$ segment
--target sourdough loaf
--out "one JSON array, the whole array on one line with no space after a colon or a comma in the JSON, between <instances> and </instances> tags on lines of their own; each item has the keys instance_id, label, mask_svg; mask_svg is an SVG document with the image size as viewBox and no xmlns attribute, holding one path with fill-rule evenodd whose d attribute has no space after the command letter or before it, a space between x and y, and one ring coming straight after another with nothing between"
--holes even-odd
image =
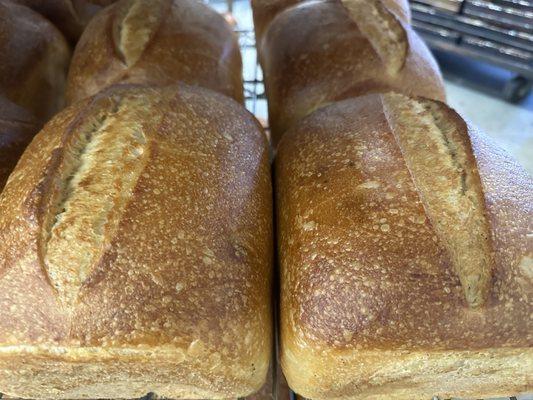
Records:
<instances>
[{"instance_id":1,"label":"sourdough loaf","mask_svg":"<svg viewBox=\"0 0 533 400\"><path fill-rule=\"evenodd\" d=\"M284 131L296 122L320 107L332 102L369 93L393 90L441 100L445 97L443 84L438 67L426 46L406 22L399 18L382 1L313 1L302 2L287 8L274 17L257 45L264 73L266 94L269 101L269 118L274 144L278 141Z\"/></svg>"},{"instance_id":2,"label":"sourdough loaf","mask_svg":"<svg viewBox=\"0 0 533 400\"><path fill-rule=\"evenodd\" d=\"M39 14L24 6L5 0L0 0L0 95L31 113L40 121L45 122L63 106L65 85L70 53L67 43L59 31L47 20ZM0 108L0 118L4 118L3 114Z\"/></svg>"},{"instance_id":3,"label":"sourdough loaf","mask_svg":"<svg viewBox=\"0 0 533 400\"><path fill-rule=\"evenodd\" d=\"M65 36L72 44L76 43L88 22L96 13L104 7L116 1L117 0L12 0L31 8L44 16L52 22Z\"/></svg>"},{"instance_id":4,"label":"sourdough loaf","mask_svg":"<svg viewBox=\"0 0 533 400\"><path fill-rule=\"evenodd\" d=\"M148 2L143 0L121 0L102 11L90 22L76 47L68 77L67 100L70 103L96 93L103 88L117 82L140 83L155 85L167 85L181 81L189 84L202 86L225 94L241 102L243 101L242 65L237 39L231 28L222 16L197 0L156 0Z\"/></svg>"},{"instance_id":5,"label":"sourdough loaf","mask_svg":"<svg viewBox=\"0 0 533 400\"><path fill-rule=\"evenodd\" d=\"M312 399L378 399L419 400L432 398L489 398L532 392L533 386L530 375L533 357L533 235L533 182L526 172L485 136L471 127L454 111L438 101L391 93L375 94L338 102L318 110L288 131L279 144L276 165L278 235L281 270L281 362L290 386L298 393Z\"/></svg>"},{"instance_id":6,"label":"sourdough loaf","mask_svg":"<svg viewBox=\"0 0 533 400\"><path fill-rule=\"evenodd\" d=\"M196 399L243 397L259 389L264 382L271 356L271 305L272 217L268 143L256 120L233 100L206 89L182 85L156 89L117 86L63 110L36 136L18 164L0 198L0 392L24 398L136 398L152 391L163 397Z\"/></svg>"},{"instance_id":7,"label":"sourdough loaf","mask_svg":"<svg viewBox=\"0 0 533 400\"><path fill-rule=\"evenodd\" d=\"M0 190L0 194L11 172L15 166L26 147L30 142L35 134L39 131L39 124L29 112L6 99L0 95Z\"/></svg>"}]
</instances>

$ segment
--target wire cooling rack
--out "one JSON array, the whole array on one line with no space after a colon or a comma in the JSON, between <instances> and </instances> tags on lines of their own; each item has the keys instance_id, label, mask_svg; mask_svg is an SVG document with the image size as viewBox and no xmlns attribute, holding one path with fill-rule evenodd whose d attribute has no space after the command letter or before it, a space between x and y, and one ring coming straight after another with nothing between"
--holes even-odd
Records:
<instances>
[{"instance_id":1,"label":"wire cooling rack","mask_svg":"<svg viewBox=\"0 0 533 400\"><path fill-rule=\"evenodd\" d=\"M239 34L239 41L244 60L253 60L252 68L245 72L244 81L244 86L246 103L246 107L255 115L266 123L267 117L267 105L261 69L257 60L257 55L255 37L254 31L250 29L237 29L237 33Z\"/></svg>"},{"instance_id":2,"label":"wire cooling rack","mask_svg":"<svg viewBox=\"0 0 533 400\"><path fill-rule=\"evenodd\" d=\"M236 21L235 29L239 37L239 43L242 51L243 67L243 76L246 105L247 109L255 115L263 125L266 125L268 115L266 97L265 97L262 72L257 59L256 44L254 31L252 14L249 0L203 0L222 14L231 14Z\"/></svg>"}]
</instances>

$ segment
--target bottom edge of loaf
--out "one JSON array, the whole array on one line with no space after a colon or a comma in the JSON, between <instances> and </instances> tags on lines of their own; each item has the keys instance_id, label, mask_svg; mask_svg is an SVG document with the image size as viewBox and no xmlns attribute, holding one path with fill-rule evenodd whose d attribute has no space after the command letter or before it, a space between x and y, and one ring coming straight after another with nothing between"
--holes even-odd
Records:
<instances>
[{"instance_id":1,"label":"bottom edge of loaf","mask_svg":"<svg viewBox=\"0 0 533 400\"><path fill-rule=\"evenodd\" d=\"M101 351L77 348L66 350L62 348L48 348L25 346L13 346L9 349L0 347L0 393L11 398L38 399L133 399L142 397L149 393L156 393L159 397L175 399L232 399L245 397L260 389L265 380L261 370L252 375L239 366L225 365L219 361L209 362L209 358L205 359L186 359L176 351L165 352L157 349L153 351L146 350L120 349Z\"/></svg>"},{"instance_id":2,"label":"bottom edge of loaf","mask_svg":"<svg viewBox=\"0 0 533 400\"><path fill-rule=\"evenodd\" d=\"M312 350L297 346L286 346L281 359L282 367L290 387L298 394L308 399L349 400L427 400L436 396L442 399L456 398L467 399L485 399L533 394L533 379L527 375L533 369L533 348L495 348L470 351L462 350L419 350L415 351L401 350Z\"/></svg>"}]
</instances>

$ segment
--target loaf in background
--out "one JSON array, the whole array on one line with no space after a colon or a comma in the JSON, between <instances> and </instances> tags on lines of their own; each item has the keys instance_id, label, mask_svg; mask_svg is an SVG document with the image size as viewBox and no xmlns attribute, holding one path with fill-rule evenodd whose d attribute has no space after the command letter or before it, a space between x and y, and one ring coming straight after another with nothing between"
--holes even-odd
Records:
<instances>
[{"instance_id":1,"label":"loaf in background","mask_svg":"<svg viewBox=\"0 0 533 400\"><path fill-rule=\"evenodd\" d=\"M70 51L62 34L45 18L28 8L11 2L7 0L0 0L0 68L0 95L31 113L43 124L64 106L64 94L67 71L70 58Z\"/></svg>"},{"instance_id":2,"label":"loaf in background","mask_svg":"<svg viewBox=\"0 0 533 400\"><path fill-rule=\"evenodd\" d=\"M305 397L315 399L379 399L413 400L433 398L492 398L531 392L533 388L530 376L533 347L532 295L533 241L533 181L523 168L441 102L390 93L370 95L338 102L318 110L286 132L279 145L276 166L278 239L281 269L281 363L291 388Z\"/></svg>"},{"instance_id":3,"label":"loaf in background","mask_svg":"<svg viewBox=\"0 0 533 400\"><path fill-rule=\"evenodd\" d=\"M10 0L29 7L42 15L51 21L65 36L72 45L75 45L87 24L94 15L104 7L116 1L117 0Z\"/></svg>"},{"instance_id":4,"label":"loaf in background","mask_svg":"<svg viewBox=\"0 0 533 400\"><path fill-rule=\"evenodd\" d=\"M167 85L179 82L202 86L229 96L243 103L242 61L236 36L224 18L209 7L196 0L156 0L148 2L141 0L122 0L107 8L91 20L76 47L68 76L67 101L70 103L94 94L106 87L118 82L157 85Z\"/></svg>"},{"instance_id":5,"label":"loaf in background","mask_svg":"<svg viewBox=\"0 0 533 400\"><path fill-rule=\"evenodd\" d=\"M23 152L34 136L39 130L40 124L28 111L17 105L11 102L2 96L0 96L0 108L1 112L0 121L0 194L9 176Z\"/></svg>"},{"instance_id":6,"label":"loaf in background","mask_svg":"<svg viewBox=\"0 0 533 400\"><path fill-rule=\"evenodd\" d=\"M301 3L304 3L310 0L251 0L253 12L254 25L257 41L261 40L265 31L268 27L268 26L275 17L286 9ZM407 23L411 23L411 14L408 0L365 0L366 3L377 4L382 3L402 21ZM348 2L359 3L363 0L343 0L341 1ZM329 0L333 2L341 0Z\"/></svg>"},{"instance_id":7,"label":"loaf in background","mask_svg":"<svg viewBox=\"0 0 533 400\"><path fill-rule=\"evenodd\" d=\"M67 43L59 31L45 18L26 7L4 0L0 0L0 178L0 193L23 151L47 120L63 107L66 78L70 53Z\"/></svg>"},{"instance_id":8,"label":"loaf in background","mask_svg":"<svg viewBox=\"0 0 533 400\"><path fill-rule=\"evenodd\" d=\"M65 109L46 125L27 149L0 197L0 393L21 398L136 398L152 391L163 397L196 399L244 397L263 386L272 353L271 285L272 263L272 206L268 143L257 121L237 102L206 89L182 85L157 89L117 86Z\"/></svg>"},{"instance_id":9,"label":"loaf in background","mask_svg":"<svg viewBox=\"0 0 533 400\"><path fill-rule=\"evenodd\" d=\"M317 109L332 102L369 93L391 90L443 100L445 96L443 83L437 64L424 43L405 21L389 8L392 2L350 0L346 1L334 1L321 0L301 2L277 14L268 25L257 44L264 75L266 93L269 103L269 119L274 145L278 142L283 132L296 122ZM400 11L402 2L396 2ZM256 9L261 7L257 1Z\"/></svg>"}]
</instances>

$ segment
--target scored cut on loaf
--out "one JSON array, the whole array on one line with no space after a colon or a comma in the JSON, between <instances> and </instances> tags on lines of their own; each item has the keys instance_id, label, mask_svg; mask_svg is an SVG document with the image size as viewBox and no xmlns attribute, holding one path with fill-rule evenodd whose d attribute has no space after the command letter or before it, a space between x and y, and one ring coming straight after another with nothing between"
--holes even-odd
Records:
<instances>
[{"instance_id":1,"label":"scored cut on loaf","mask_svg":"<svg viewBox=\"0 0 533 400\"><path fill-rule=\"evenodd\" d=\"M223 17L206 5L196 0L156 0L148 2L143 0L122 0L108 7L91 20L76 47L68 76L67 101L71 103L96 93L105 87L118 82L157 85L167 85L179 82L206 87L229 96L242 103L243 99L242 63L236 35Z\"/></svg>"},{"instance_id":2,"label":"scored cut on loaf","mask_svg":"<svg viewBox=\"0 0 533 400\"><path fill-rule=\"evenodd\" d=\"M274 17L257 45L264 74L266 95L269 101L269 120L274 143L278 142L283 132L296 122L317 109L332 102L369 93L391 90L441 100L445 98L444 87L438 66L426 46L410 26L387 7L387 2L353 0L339 1L316 0L302 2L287 8Z\"/></svg>"},{"instance_id":3,"label":"scored cut on loaf","mask_svg":"<svg viewBox=\"0 0 533 400\"><path fill-rule=\"evenodd\" d=\"M0 0L0 95L33 114L37 120L44 123L64 106L64 94L68 64L70 60L70 50L62 34L46 19L27 7L5 0ZM0 109L0 119L2 116L2 109Z\"/></svg>"},{"instance_id":4,"label":"scored cut on loaf","mask_svg":"<svg viewBox=\"0 0 533 400\"><path fill-rule=\"evenodd\" d=\"M438 396L442 398L490 398L531 392L533 388L529 375L533 353L533 322L530 317L533 301L533 181L523 168L441 102L394 93L368 95L339 102L318 110L286 132L279 145L276 163L277 215L281 278L281 364L292 390L310 399L373 399L420 400Z\"/></svg>"},{"instance_id":5,"label":"scored cut on loaf","mask_svg":"<svg viewBox=\"0 0 533 400\"><path fill-rule=\"evenodd\" d=\"M23 398L136 398L152 391L165 398L199 399L244 397L259 389L264 383L272 352L271 284L272 264L272 206L268 141L256 120L236 101L203 88L180 85L156 89L126 86L113 87L64 110L45 126L26 150L0 197L0 393Z\"/></svg>"}]
</instances>

